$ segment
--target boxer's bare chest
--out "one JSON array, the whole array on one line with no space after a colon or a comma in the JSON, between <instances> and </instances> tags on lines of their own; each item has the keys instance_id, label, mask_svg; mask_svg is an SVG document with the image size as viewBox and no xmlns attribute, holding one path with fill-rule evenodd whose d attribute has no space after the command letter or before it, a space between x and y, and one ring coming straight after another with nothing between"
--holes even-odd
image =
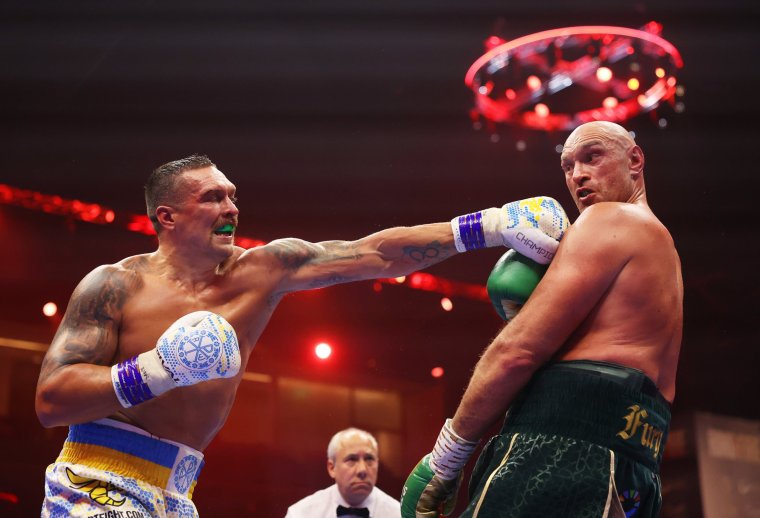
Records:
<instances>
[{"instance_id":1,"label":"boxer's bare chest","mask_svg":"<svg viewBox=\"0 0 760 518\"><path fill-rule=\"evenodd\" d=\"M245 284L238 279L222 277L212 283L200 286L194 286L149 272L141 272L142 281L128 295L124 304L119 332L118 356L123 360L153 347L160 336L177 319L191 312L203 310L219 314L229 321L236 330L244 360L271 316L274 307L269 287L255 283Z\"/></svg>"}]
</instances>

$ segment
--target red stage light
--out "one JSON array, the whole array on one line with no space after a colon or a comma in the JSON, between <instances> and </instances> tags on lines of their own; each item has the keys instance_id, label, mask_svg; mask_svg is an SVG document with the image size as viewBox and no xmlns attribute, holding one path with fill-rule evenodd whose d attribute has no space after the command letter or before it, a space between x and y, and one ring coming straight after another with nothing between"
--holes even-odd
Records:
<instances>
[{"instance_id":1,"label":"red stage light","mask_svg":"<svg viewBox=\"0 0 760 518\"><path fill-rule=\"evenodd\" d=\"M555 29L524 36L489 49L471 65L465 76L465 84L474 92L476 112L489 123L501 123L541 130L570 130L592 120L624 121L641 113L655 109L661 102L673 100L676 88L675 72L684 66L677 48L660 36L662 26L652 21L640 30L613 26L584 26ZM589 105L588 100L598 98L615 96L619 103L614 107ZM616 78L635 70L639 84L626 90L626 81ZM534 110L536 104L552 105L551 112L544 116L542 110ZM647 100L645 105L637 102L637 93L645 93ZM476 128L484 126L474 121Z\"/></svg>"},{"instance_id":2,"label":"red stage light","mask_svg":"<svg viewBox=\"0 0 760 518\"><path fill-rule=\"evenodd\" d=\"M328 343L322 342L315 346L314 351L316 356L320 359L325 360L331 356L332 352L332 348Z\"/></svg>"},{"instance_id":3,"label":"red stage light","mask_svg":"<svg viewBox=\"0 0 760 518\"><path fill-rule=\"evenodd\" d=\"M546 117L549 115L550 111L547 105L543 104L544 103L540 103L535 106L535 107L534 111L538 117Z\"/></svg>"},{"instance_id":4,"label":"red stage light","mask_svg":"<svg viewBox=\"0 0 760 518\"><path fill-rule=\"evenodd\" d=\"M494 35L495 36L490 36L485 42L485 46L488 50L489 49L496 47L505 43L504 39Z\"/></svg>"},{"instance_id":5,"label":"red stage light","mask_svg":"<svg viewBox=\"0 0 760 518\"><path fill-rule=\"evenodd\" d=\"M442 367L438 366L434 367L431 371L431 376L435 378L439 378L443 376L444 374L444 370Z\"/></svg>"},{"instance_id":6,"label":"red stage light","mask_svg":"<svg viewBox=\"0 0 760 518\"><path fill-rule=\"evenodd\" d=\"M0 500L9 502L14 505L19 503L19 499L18 496L12 493L4 492L0 492Z\"/></svg>"}]
</instances>

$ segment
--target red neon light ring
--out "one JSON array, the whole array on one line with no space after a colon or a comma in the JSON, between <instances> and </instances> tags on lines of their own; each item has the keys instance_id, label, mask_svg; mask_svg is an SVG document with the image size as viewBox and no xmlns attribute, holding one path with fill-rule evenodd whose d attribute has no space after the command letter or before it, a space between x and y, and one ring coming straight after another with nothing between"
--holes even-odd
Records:
<instances>
[{"instance_id":1,"label":"red neon light ring","mask_svg":"<svg viewBox=\"0 0 760 518\"><path fill-rule=\"evenodd\" d=\"M644 30L610 26L579 26L548 30L521 37L494 47L475 61L466 72L465 83L475 94L475 106L480 115L493 122L503 122L541 130L571 129L591 120L608 120L619 122L655 108L664 100L672 100L676 92L674 71L683 67L683 61L676 47L658 35L662 27L652 21ZM616 92L617 105L608 108L603 105L548 113L544 106L539 114L526 108L541 103L551 104L547 98L573 85L585 86L597 93L605 89L603 82L592 84L591 75L609 59L609 63L623 63L629 55L633 61L643 60L647 63L662 64L662 69L670 71L661 75L643 92L633 90L622 93L619 80L605 87ZM520 64L525 69L536 67L545 78L540 87L525 87L515 83L514 70L509 78L505 80L513 63ZM585 54L574 61L564 59L566 53L571 54L581 48ZM495 88L497 82L507 82L506 97L500 95L504 88ZM555 52L551 63L547 58L551 44ZM587 49L596 50L599 56L592 57Z\"/></svg>"}]
</instances>

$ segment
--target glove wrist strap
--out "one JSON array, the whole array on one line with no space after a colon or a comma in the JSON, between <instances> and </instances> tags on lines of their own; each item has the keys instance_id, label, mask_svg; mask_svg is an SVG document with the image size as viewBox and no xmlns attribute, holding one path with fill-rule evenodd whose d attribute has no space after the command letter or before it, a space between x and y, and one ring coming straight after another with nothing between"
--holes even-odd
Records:
<instances>
[{"instance_id":1,"label":"glove wrist strap","mask_svg":"<svg viewBox=\"0 0 760 518\"><path fill-rule=\"evenodd\" d=\"M112 384L118 400L125 409L152 399L157 396L176 386L170 375L163 367L159 356L154 349L112 366L111 371Z\"/></svg>"},{"instance_id":2,"label":"glove wrist strap","mask_svg":"<svg viewBox=\"0 0 760 518\"><path fill-rule=\"evenodd\" d=\"M488 247L498 246L503 244L498 228L499 209L493 208L459 216L451 220L452 231L454 235L455 245L456 249L461 253L467 251Z\"/></svg>"},{"instance_id":3,"label":"glove wrist strap","mask_svg":"<svg viewBox=\"0 0 760 518\"><path fill-rule=\"evenodd\" d=\"M138 366L138 357L136 356L111 367L111 377L113 386L118 400L125 409L146 401L155 397L145 381Z\"/></svg>"},{"instance_id":4,"label":"glove wrist strap","mask_svg":"<svg viewBox=\"0 0 760 518\"><path fill-rule=\"evenodd\" d=\"M434 448L430 455L429 463L436 475L445 480L451 480L456 478L478 445L478 442L469 441L456 434L451 425L452 419L447 419L439 435Z\"/></svg>"}]
</instances>

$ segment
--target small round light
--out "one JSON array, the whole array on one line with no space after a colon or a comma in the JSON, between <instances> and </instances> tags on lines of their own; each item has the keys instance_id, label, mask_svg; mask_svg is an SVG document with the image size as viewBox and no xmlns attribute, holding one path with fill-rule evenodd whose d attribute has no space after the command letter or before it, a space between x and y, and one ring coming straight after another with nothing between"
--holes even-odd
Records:
<instances>
[{"instance_id":1,"label":"small round light","mask_svg":"<svg viewBox=\"0 0 760 518\"><path fill-rule=\"evenodd\" d=\"M513 100L515 99L517 95L514 89L510 88L509 88L505 90L505 95L508 100Z\"/></svg>"},{"instance_id":2,"label":"small round light","mask_svg":"<svg viewBox=\"0 0 760 518\"><path fill-rule=\"evenodd\" d=\"M548 116L550 112L550 111L547 105L542 103L537 103L534 109L537 116L540 117L544 118Z\"/></svg>"},{"instance_id":3,"label":"small round light","mask_svg":"<svg viewBox=\"0 0 760 518\"><path fill-rule=\"evenodd\" d=\"M638 90L640 83L638 79L636 78L630 78L627 83L628 88L633 91Z\"/></svg>"},{"instance_id":4,"label":"small round light","mask_svg":"<svg viewBox=\"0 0 760 518\"><path fill-rule=\"evenodd\" d=\"M443 376L444 374L444 370L442 367L438 366L439 367L434 367L431 371L431 376L435 378L439 378Z\"/></svg>"},{"instance_id":5,"label":"small round light","mask_svg":"<svg viewBox=\"0 0 760 518\"><path fill-rule=\"evenodd\" d=\"M453 302L447 297L443 297L440 302L441 305L444 311L451 311L453 308Z\"/></svg>"},{"instance_id":6,"label":"small round light","mask_svg":"<svg viewBox=\"0 0 760 518\"><path fill-rule=\"evenodd\" d=\"M491 81L487 81L485 84L481 85L478 89L478 93L482 95L486 95L490 94L493 89L494 83Z\"/></svg>"},{"instance_id":7,"label":"small round light","mask_svg":"<svg viewBox=\"0 0 760 518\"><path fill-rule=\"evenodd\" d=\"M525 151L526 147L527 149L527 145L526 142L523 140L518 140L515 145L517 150L520 151Z\"/></svg>"},{"instance_id":8,"label":"small round light","mask_svg":"<svg viewBox=\"0 0 760 518\"><path fill-rule=\"evenodd\" d=\"M57 314L58 309L56 304L52 302L45 303L42 309L43 314L48 317L51 317Z\"/></svg>"},{"instance_id":9,"label":"small round light","mask_svg":"<svg viewBox=\"0 0 760 518\"><path fill-rule=\"evenodd\" d=\"M605 98L602 103L603 107L607 109L612 109L619 105L618 104L619 102L617 98L611 96L606 98Z\"/></svg>"},{"instance_id":10,"label":"small round light","mask_svg":"<svg viewBox=\"0 0 760 518\"><path fill-rule=\"evenodd\" d=\"M666 73L664 69L661 67L657 67L655 70L655 75L659 78L664 78Z\"/></svg>"},{"instance_id":11,"label":"small round light","mask_svg":"<svg viewBox=\"0 0 760 518\"><path fill-rule=\"evenodd\" d=\"M314 351L315 349L315 355L320 359L324 360L330 357L332 352L332 347L328 344L323 342L316 345Z\"/></svg>"},{"instance_id":12,"label":"small round light","mask_svg":"<svg viewBox=\"0 0 760 518\"><path fill-rule=\"evenodd\" d=\"M542 82L541 81L537 76L533 75L532 75L528 77L526 82L529 89L533 91L538 90L541 86Z\"/></svg>"},{"instance_id":13,"label":"small round light","mask_svg":"<svg viewBox=\"0 0 760 518\"><path fill-rule=\"evenodd\" d=\"M612 77L612 72L609 68L605 67L601 67L597 69L596 74L597 79L601 82L608 82Z\"/></svg>"}]
</instances>

